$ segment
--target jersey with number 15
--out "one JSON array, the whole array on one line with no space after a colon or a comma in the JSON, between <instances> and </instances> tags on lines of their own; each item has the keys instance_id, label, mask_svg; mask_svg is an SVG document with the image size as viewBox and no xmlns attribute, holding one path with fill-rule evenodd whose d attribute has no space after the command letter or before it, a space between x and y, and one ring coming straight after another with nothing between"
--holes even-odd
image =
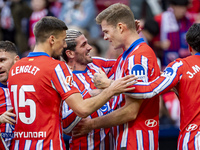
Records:
<instances>
[{"instance_id":1,"label":"jersey with number 15","mask_svg":"<svg viewBox=\"0 0 200 150\"><path fill-rule=\"evenodd\" d=\"M16 122L14 134L14 139L12 140L11 149L29 149L33 150L42 149L57 149L65 149L64 142L62 137L61 116L61 107L62 101L72 94L80 91L66 81L66 77L71 77L71 73L69 69L65 63L57 60L55 60L45 53L41 52L31 52L27 58L24 58L14 64L10 71L8 82L8 86L10 93L11 102L14 108L14 112L16 113Z\"/></svg>"}]
</instances>

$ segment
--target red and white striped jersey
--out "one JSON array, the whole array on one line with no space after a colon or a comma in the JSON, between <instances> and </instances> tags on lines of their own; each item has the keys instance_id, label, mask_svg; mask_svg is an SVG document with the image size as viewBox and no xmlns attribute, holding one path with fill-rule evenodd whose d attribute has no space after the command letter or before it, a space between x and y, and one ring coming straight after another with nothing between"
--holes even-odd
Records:
<instances>
[{"instance_id":1,"label":"red and white striped jersey","mask_svg":"<svg viewBox=\"0 0 200 150\"><path fill-rule=\"evenodd\" d=\"M68 82L67 78L72 75L69 69L65 63L57 60L55 60L45 53L43 52L33 52L29 53L28 57L22 59L14 64L10 71L8 81L8 86L10 93L10 97L12 105L16 114L16 123L14 133L14 137L11 145L11 149L19 150L24 149L37 150L41 149L60 150L66 149L62 135L61 116L62 110L62 100L64 100L69 96L74 93L79 93L78 89L73 86Z\"/></svg>"},{"instance_id":2,"label":"red and white striped jersey","mask_svg":"<svg viewBox=\"0 0 200 150\"><path fill-rule=\"evenodd\" d=\"M0 87L0 115L1 115L13 106L11 106L10 96L8 88L2 87ZM1 135L3 138L8 149L10 147L11 141L11 140L14 136L13 132L14 130L14 126L9 124L10 123L4 123L0 124L0 129ZM5 149L2 141L0 139L0 149Z\"/></svg>"},{"instance_id":3,"label":"red and white striped jersey","mask_svg":"<svg viewBox=\"0 0 200 150\"><path fill-rule=\"evenodd\" d=\"M158 96L157 96L143 102L140 108L136 119L124 124L113 128L113 133L114 131L116 149L121 150L119 149L136 150L144 150L146 149L153 150L158 148L158 144L159 116L159 100ZM141 83L151 81L157 77L160 73L160 71L155 54L151 48L146 44L142 38L141 38L132 43L132 44L127 51L124 52L118 59L113 71L115 75L115 79L117 79L125 76L131 74L138 76L138 81L143 82ZM122 93L119 96L115 96L113 103L113 110L117 107L122 107L125 103L125 97Z\"/></svg>"},{"instance_id":4,"label":"red and white striped jersey","mask_svg":"<svg viewBox=\"0 0 200 150\"><path fill-rule=\"evenodd\" d=\"M199 149L200 141L199 130L200 132L200 111L199 107L200 103L200 79L199 81L200 75L200 53L196 53L198 54L182 59L178 59L167 66L162 75L151 82L142 84L137 82L135 92L131 95L137 98L148 98L153 96L157 94L161 94L169 90L175 86L177 90L179 95L180 107L180 132L178 144L178 149L182 150L183 149L187 150L194 149Z\"/></svg>"},{"instance_id":5,"label":"red and white striped jersey","mask_svg":"<svg viewBox=\"0 0 200 150\"><path fill-rule=\"evenodd\" d=\"M98 57L94 57L92 63L89 63L84 71L73 71L73 83L75 87L77 87L82 95L83 99L85 99L91 97L90 93L88 93L92 90L96 89L93 82L93 77L95 73L99 72L100 67L107 75L115 63L115 60L110 60ZM72 137L70 140L70 149L73 150L108 150L113 149L112 144L112 136L110 132L110 128L105 129L101 128L103 129L96 129L92 131L86 135L79 138ZM73 110L69 108L67 104L64 101L63 106L63 131L70 134L71 130L77 125L77 123L82 119L76 115L73 111ZM95 118L109 113L113 110L111 110L109 102L107 102L107 103L88 117L93 118Z\"/></svg>"}]
</instances>

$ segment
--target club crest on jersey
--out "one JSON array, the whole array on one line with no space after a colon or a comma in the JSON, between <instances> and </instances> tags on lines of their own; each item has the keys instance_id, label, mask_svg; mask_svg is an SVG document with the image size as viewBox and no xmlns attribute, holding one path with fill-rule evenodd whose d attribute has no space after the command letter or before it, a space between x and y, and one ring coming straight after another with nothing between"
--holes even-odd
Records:
<instances>
[{"instance_id":1,"label":"club crest on jersey","mask_svg":"<svg viewBox=\"0 0 200 150\"><path fill-rule=\"evenodd\" d=\"M108 110L108 107L106 103L105 105L104 105L99 109L104 113L102 114L106 114Z\"/></svg>"},{"instance_id":2,"label":"club crest on jersey","mask_svg":"<svg viewBox=\"0 0 200 150\"><path fill-rule=\"evenodd\" d=\"M66 78L66 82L71 86L72 86L72 76L67 76Z\"/></svg>"},{"instance_id":3,"label":"club crest on jersey","mask_svg":"<svg viewBox=\"0 0 200 150\"><path fill-rule=\"evenodd\" d=\"M136 66L135 64L131 70L131 74L136 75L138 77L138 81L148 82L147 81L147 74L143 66L138 64Z\"/></svg>"},{"instance_id":4,"label":"club crest on jersey","mask_svg":"<svg viewBox=\"0 0 200 150\"><path fill-rule=\"evenodd\" d=\"M149 119L145 121L145 125L149 127L154 127L158 125L156 124L158 124L156 120L152 119Z\"/></svg>"},{"instance_id":5,"label":"club crest on jersey","mask_svg":"<svg viewBox=\"0 0 200 150\"><path fill-rule=\"evenodd\" d=\"M169 67L165 69L163 75L166 76L172 76L173 72L174 72L172 68L170 67Z\"/></svg>"},{"instance_id":6,"label":"club crest on jersey","mask_svg":"<svg viewBox=\"0 0 200 150\"><path fill-rule=\"evenodd\" d=\"M189 124L186 129L186 131L189 131L187 132L191 131L196 130L198 126L195 124Z\"/></svg>"}]
</instances>

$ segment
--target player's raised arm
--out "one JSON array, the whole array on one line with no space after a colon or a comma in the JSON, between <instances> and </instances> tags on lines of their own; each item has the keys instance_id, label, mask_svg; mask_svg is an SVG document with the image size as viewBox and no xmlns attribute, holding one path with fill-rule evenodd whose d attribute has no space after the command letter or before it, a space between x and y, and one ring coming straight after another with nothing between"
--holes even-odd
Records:
<instances>
[{"instance_id":1,"label":"player's raised arm","mask_svg":"<svg viewBox=\"0 0 200 150\"><path fill-rule=\"evenodd\" d=\"M71 95L65 100L66 102L73 111L79 116L83 118L84 118L91 114L105 104L113 95L123 93L127 91L132 90L135 88L133 87L128 88L129 86L134 84L137 83L136 79L138 78L133 75L129 75L127 76L114 81L109 87L105 89L98 95L97 96L86 99L83 101L81 94L77 93Z\"/></svg>"}]
</instances>

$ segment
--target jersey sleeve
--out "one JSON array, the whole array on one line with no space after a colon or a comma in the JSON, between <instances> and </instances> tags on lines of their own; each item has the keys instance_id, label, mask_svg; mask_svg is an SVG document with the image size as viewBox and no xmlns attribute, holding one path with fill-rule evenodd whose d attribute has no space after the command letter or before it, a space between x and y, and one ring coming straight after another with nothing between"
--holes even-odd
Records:
<instances>
[{"instance_id":1,"label":"jersey sleeve","mask_svg":"<svg viewBox=\"0 0 200 150\"><path fill-rule=\"evenodd\" d=\"M177 61L169 64L164 71L161 76L158 77L154 80L150 82L139 82L134 85L135 88L134 93L126 93L130 96L134 98L141 99L151 98L156 95L158 94L162 94L168 91L172 88L181 80L182 74L181 74L183 67L183 62L181 61Z\"/></svg>"},{"instance_id":2,"label":"jersey sleeve","mask_svg":"<svg viewBox=\"0 0 200 150\"><path fill-rule=\"evenodd\" d=\"M79 90L75 87L73 86L72 81L73 83L73 78L72 74L67 65L63 62L60 63L55 67L53 72L52 75L51 81L52 87L56 89L57 91L61 96L62 100L64 100L72 94L75 93L79 93Z\"/></svg>"},{"instance_id":3,"label":"jersey sleeve","mask_svg":"<svg viewBox=\"0 0 200 150\"><path fill-rule=\"evenodd\" d=\"M108 75L112 69L116 61L116 59L107 59L99 57L93 57L93 64L98 66L99 67Z\"/></svg>"},{"instance_id":4,"label":"jersey sleeve","mask_svg":"<svg viewBox=\"0 0 200 150\"><path fill-rule=\"evenodd\" d=\"M62 116L63 129L64 133L69 134L76 125L80 122L82 118L78 116L74 113L72 109L70 109L70 107L66 104L65 100L63 103Z\"/></svg>"}]
</instances>

